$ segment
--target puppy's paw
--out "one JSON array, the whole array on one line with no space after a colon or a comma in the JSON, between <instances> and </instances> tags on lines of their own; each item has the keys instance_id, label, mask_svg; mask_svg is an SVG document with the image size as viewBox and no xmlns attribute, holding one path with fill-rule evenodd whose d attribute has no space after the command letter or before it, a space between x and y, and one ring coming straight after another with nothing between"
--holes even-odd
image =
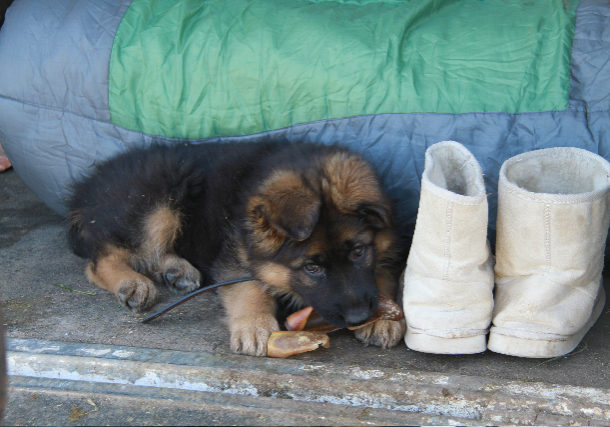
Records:
<instances>
[{"instance_id":1,"label":"puppy's paw","mask_svg":"<svg viewBox=\"0 0 610 427\"><path fill-rule=\"evenodd\" d=\"M406 325L404 319L399 321L385 320L379 320L369 325L354 331L356 338L358 339L366 345L372 345L379 346L383 348L390 348L396 345L404 336L406 329Z\"/></svg>"},{"instance_id":2,"label":"puppy's paw","mask_svg":"<svg viewBox=\"0 0 610 427\"><path fill-rule=\"evenodd\" d=\"M241 317L230 321L231 343L231 350L235 352L255 356L267 356L267 343L271 333L279 330L279 324L273 315L269 314L259 314L254 317Z\"/></svg>"},{"instance_id":3,"label":"puppy's paw","mask_svg":"<svg viewBox=\"0 0 610 427\"><path fill-rule=\"evenodd\" d=\"M200 272L187 261L176 256L171 256L166 259L162 266L161 279L169 288L173 292L179 294L184 294L189 293L199 288L201 277Z\"/></svg>"},{"instance_id":4,"label":"puppy's paw","mask_svg":"<svg viewBox=\"0 0 610 427\"><path fill-rule=\"evenodd\" d=\"M121 302L122 303L131 309L137 312L144 311L151 307L156 301L158 297L158 291L152 281L143 277L138 279L128 279L119 284L119 289L116 295Z\"/></svg>"}]
</instances>

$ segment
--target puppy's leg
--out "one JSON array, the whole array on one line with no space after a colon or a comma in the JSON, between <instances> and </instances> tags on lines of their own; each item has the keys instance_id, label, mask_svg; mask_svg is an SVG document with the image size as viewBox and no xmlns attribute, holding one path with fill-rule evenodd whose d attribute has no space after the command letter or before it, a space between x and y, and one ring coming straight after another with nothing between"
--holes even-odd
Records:
<instances>
[{"instance_id":1,"label":"puppy's leg","mask_svg":"<svg viewBox=\"0 0 610 427\"><path fill-rule=\"evenodd\" d=\"M267 342L271 333L280 329L275 316L276 303L271 295L267 294L256 281L250 282L239 283L219 288L219 293L226 312L226 320L229 327L231 338L231 349L235 352L257 356L267 356Z\"/></svg>"},{"instance_id":2,"label":"puppy's leg","mask_svg":"<svg viewBox=\"0 0 610 427\"><path fill-rule=\"evenodd\" d=\"M200 272L187 261L173 254L168 254L163 256L159 263L159 269L155 276L158 282L165 283L172 292L179 294L184 294L194 291L200 287Z\"/></svg>"},{"instance_id":3,"label":"puppy's leg","mask_svg":"<svg viewBox=\"0 0 610 427\"><path fill-rule=\"evenodd\" d=\"M166 284L172 292L182 294L190 292L200 287L200 272L196 269L186 260L173 254L175 242L181 230L181 216L179 212L166 206L160 206L147 216L143 229L143 241L140 247L140 257L139 262L144 264L141 268L153 277L157 282Z\"/></svg>"},{"instance_id":4,"label":"puppy's leg","mask_svg":"<svg viewBox=\"0 0 610 427\"><path fill-rule=\"evenodd\" d=\"M379 346L383 348L390 348L396 345L404 336L406 329L406 321L403 319L399 321L385 320L379 320L355 331L355 337L367 345L372 345ZM377 274L377 285L380 293L394 299L398 289L398 284L390 272L382 268L380 268Z\"/></svg>"},{"instance_id":5,"label":"puppy's leg","mask_svg":"<svg viewBox=\"0 0 610 427\"><path fill-rule=\"evenodd\" d=\"M123 304L136 311L143 311L152 306L157 298L158 292L155 286L151 280L134 270L131 266L130 261L133 255L127 250L113 247L106 251L104 255L89 263L86 269L86 274L89 280L104 289L114 293Z\"/></svg>"}]
</instances>

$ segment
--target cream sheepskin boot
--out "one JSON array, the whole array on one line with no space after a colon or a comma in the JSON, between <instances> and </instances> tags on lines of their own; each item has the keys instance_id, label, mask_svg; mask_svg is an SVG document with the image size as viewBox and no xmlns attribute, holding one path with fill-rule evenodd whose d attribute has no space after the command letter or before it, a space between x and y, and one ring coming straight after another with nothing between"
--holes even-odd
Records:
<instances>
[{"instance_id":1,"label":"cream sheepskin boot","mask_svg":"<svg viewBox=\"0 0 610 427\"><path fill-rule=\"evenodd\" d=\"M487 237L488 209L485 187L481 167L471 153L461 144L451 141L444 141L429 147L425 155L425 167L422 178L421 193L415 229L404 277L403 305L407 323L406 344L411 349L423 352L445 354L465 354L483 352L486 348L486 339L493 309L493 269Z\"/></svg>"},{"instance_id":2,"label":"cream sheepskin boot","mask_svg":"<svg viewBox=\"0 0 610 427\"><path fill-rule=\"evenodd\" d=\"M602 282L603 254L609 223L608 197L610 165L604 158L582 149L574 148L552 148L529 152L507 160L501 168L499 181L496 256L496 286L494 316L488 346L491 351L515 356L547 358L566 354L574 349L601 313L605 300Z\"/></svg>"}]
</instances>

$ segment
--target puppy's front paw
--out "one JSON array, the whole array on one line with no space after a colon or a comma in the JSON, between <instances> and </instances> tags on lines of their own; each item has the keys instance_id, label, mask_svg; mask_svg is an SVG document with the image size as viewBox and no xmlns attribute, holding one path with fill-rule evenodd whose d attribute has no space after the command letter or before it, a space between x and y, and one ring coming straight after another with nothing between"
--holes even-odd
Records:
<instances>
[{"instance_id":1,"label":"puppy's front paw","mask_svg":"<svg viewBox=\"0 0 610 427\"><path fill-rule=\"evenodd\" d=\"M385 320L379 320L362 328L357 329L355 332L355 337L366 345L372 345L379 346L383 348L390 348L396 345L403 337L406 330L406 325L404 319L399 321Z\"/></svg>"},{"instance_id":2,"label":"puppy's front paw","mask_svg":"<svg viewBox=\"0 0 610 427\"><path fill-rule=\"evenodd\" d=\"M267 356L267 342L272 332L279 330L279 326L277 321L273 315L269 314L259 314L255 317L241 317L230 321L231 343L231 350L235 352L255 356Z\"/></svg>"},{"instance_id":3,"label":"puppy's front paw","mask_svg":"<svg viewBox=\"0 0 610 427\"><path fill-rule=\"evenodd\" d=\"M162 281L167 285L172 292L179 294L184 294L189 293L199 288L201 277L200 272L187 261L176 256L169 256L164 262L162 267L161 276Z\"/></svg>"},{"instance_id":4,"label":"puppy's front paw","mask_svg":"<svg viewBox=\"0 0 610 427\"><path fill-rule=\"evenodd\" d=\"M125 305L131 309L137 312L143 311L149 308L156 302L158 295L158 291L152 281L143 277L140 279L132 279L124 280L119 286L117 294L118 299Z\"/></svg>"}]
</instances>

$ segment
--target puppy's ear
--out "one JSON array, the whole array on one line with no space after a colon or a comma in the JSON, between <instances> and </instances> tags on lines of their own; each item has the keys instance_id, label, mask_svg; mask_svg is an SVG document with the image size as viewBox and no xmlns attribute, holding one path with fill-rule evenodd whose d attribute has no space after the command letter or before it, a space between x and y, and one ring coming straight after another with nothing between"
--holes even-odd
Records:
<instances>
[{"instance_id":1,"label":"puppy's ear","mask_svg":"<svg viewBox=\"0 0 610 427\"><path fill-rule=\"evenodd\" d=\"M251 221L255 226L257 232L263 234L271 233L277 237L286 237L301 241L309 237L318 221L321 203L320 199L303 181L297 174L287 171L275 172L263 186L259 194L251 198L248 208L248 215Z\"/></svg>"},{"instance_id":2,"label":"puppy's ear","mask_svg":"<svg viewBox=\"0 0 610 427\"><path fill-rule=\"evenodd\" d=\"M337 207L340 212L347 214L360 216L371 226L378 229L390 227L392 223L391 207L383 191L378 178L370 165L363 158L353 153L339 152L326 158L324 165L324 177L322 181L322 188L330 203Z\"/></svg>"},{"instance_id":3,"label":"puppy's ear","mask_svg":"<svg viewBox=\"0 0 610 427\"><path fill-rule=\"evenodd\" d=\"M388 207L382 204L368 203L361 203L357 209L357 213L371 226L376 229L382 229L391 227L392 223L392 219L390 211Z\"/></svg>"}]
</instances>

